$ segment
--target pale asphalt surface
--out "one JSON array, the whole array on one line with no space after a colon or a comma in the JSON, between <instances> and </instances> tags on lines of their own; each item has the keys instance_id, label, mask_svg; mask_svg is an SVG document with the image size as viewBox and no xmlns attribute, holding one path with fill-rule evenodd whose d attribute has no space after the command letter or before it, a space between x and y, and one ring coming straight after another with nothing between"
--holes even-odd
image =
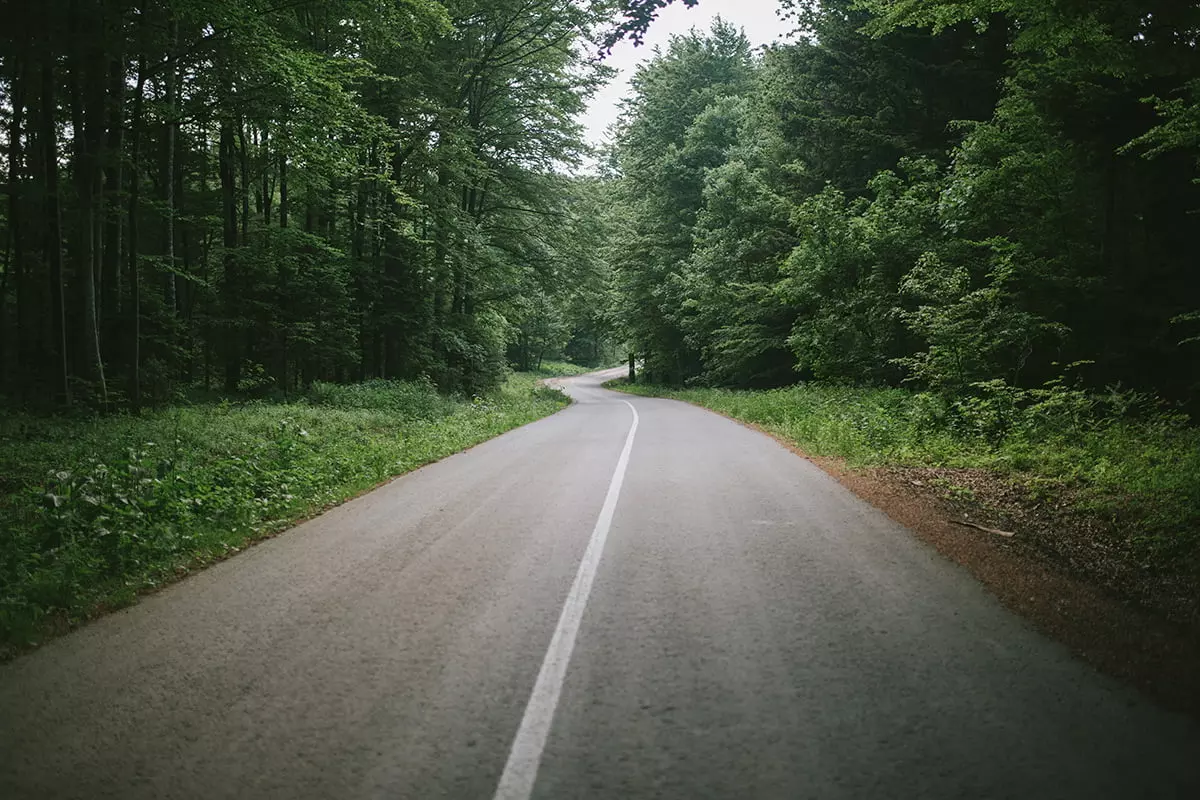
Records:
<instances>
[{"instance_id":1,"label":"pale asphalt surface","mask_svg":"<svg viewBox=\"0 0 1200 800\"><path fill-rule=\"evenodd\" d=\"M641 417L627 470L532 792L536 798L1200 798L1200 725L1163 711L1087 667L1005 610L970 578L814 467L768 438L703 410L665 400L629 398ZM577 403L563 412L416 472L0 668L0 798L492 798L633 420L628 405L589 376L563 382Z\"/></svg>"}]
</instances>

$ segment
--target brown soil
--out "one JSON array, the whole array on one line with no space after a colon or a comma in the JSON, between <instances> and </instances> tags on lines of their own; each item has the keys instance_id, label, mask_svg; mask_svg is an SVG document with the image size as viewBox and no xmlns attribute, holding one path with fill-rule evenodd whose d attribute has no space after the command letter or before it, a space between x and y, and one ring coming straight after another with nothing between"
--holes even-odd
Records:
<instances>
[{"instance_id":1,"label":"brown soil","mask_svg":"<svg viewBox=\"0 0 1200 800\"><path fill-rule=\"evenodd\" d=\"M964 567L1011 610L1103 672L1135 685L1165 707L1200 717L1200 623L1195 575L1190 569L1163 575L1137 563L1125 544L1097 529L1100 522L1073 512L1070 498L1057 491L1046 497L985 470L897 468L854 469L837 459L811 457L769 431L763 431L830 474L856 495L875 506L954 562ZM1015 534L1010 538L955 524L956 519Z\"/></svg>"}]
</instances>

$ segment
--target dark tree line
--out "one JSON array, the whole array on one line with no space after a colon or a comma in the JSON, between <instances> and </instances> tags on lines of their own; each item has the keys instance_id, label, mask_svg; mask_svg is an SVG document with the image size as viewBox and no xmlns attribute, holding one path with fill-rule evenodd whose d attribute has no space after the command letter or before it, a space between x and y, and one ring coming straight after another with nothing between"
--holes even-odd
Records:
<instances>
[{"instance_id":1,"label":"dark tree line","mask_svg":"<svg viewBox=\"0 0 1200 800\"><path fill-rule=\"evenodd\" d=\"M0 6L0 142L5 190L0 225L0 396L25 405L133 406L170 399L180 388L202 385L229 392L267 387L286 392L311 381L428 375L448 391L481 391L499 380L510 343L553 349L602 336L580 294L596 290L598 262L586 254L595 227L583 213L590 188L556 174L582 151L575 116L605 73L589 56L587 43L609 12L606 4L543 0L150 0L56 0L35 4L11 0Z\"/></svg>"},{"instance_id":2,"label":"dark tree line","mask_svg":"<svg viewBox=\"0 0 1200 800\"><path fill-rule=\"evenodd\" d=\"M804 34L759 55L728 25L677 39L639 72L614 153L620 211L611 219L620 321L654 378L671 383L770 386L811 379L881 385L907 383L960 395L1000 385L1036 387L1070 372L1096 388L1119 384L1188 402L1200 387L1200 276L1195 267L1200 225L1200 5L1166 0L899 2L891 0L786 0L786 24ZM644 17L662 3L637 3Z\"/></svg>"}]
</instances>

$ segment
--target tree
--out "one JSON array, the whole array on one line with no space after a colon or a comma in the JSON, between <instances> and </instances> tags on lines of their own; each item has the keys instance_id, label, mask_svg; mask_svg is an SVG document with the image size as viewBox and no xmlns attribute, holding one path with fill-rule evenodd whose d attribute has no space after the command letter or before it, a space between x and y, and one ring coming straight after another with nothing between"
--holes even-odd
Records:
<instances>
[{"instance_id":1,"label":"tree","mask_svg":"<svg viewBox=\"0 0 1200 800\"><path fill-rule=\"evenodd\" d=\"M707 171L721 165L733 130L728 115L708 110L748 91L755 72L748 41L738 29L718 21L708 37L695 33L673 38L668 48L639 69L633 81L634 96L627 102L617 140L617 159L623 177L617 191L624 214L617 222L610 258L616 272L620 306L617 317L633 348L644 356L648 377L678 384L699 374L701 367L699 352L688 342L684 328L683 269L693 247L693 234L701 204Z\"/></svg>"},{"instance_id":2,"label":"tree","mask_svg":"<svg viewBox=\"0 0 1200 800\"><path fill-rule=\"evenodd\" d=\"M429 376L451 392L486 391L502 377L507 340L522 309L517 286L549 298L560 317L568 294L540 256L537 243L561 212L560 200L544 196L557 171L577 159L584 148L574 118L607 70L585 55L611 9L606 2L434 0L303 0L297 3L92 0L56 0L46 9L14 8L0 44L0 137L9 192L0 223L7 245L0 280L0 379L30 404L126 402L131 408L168 400L193 383L226 391L292 391L314 380Z\"/></svg>"}]
</instances>

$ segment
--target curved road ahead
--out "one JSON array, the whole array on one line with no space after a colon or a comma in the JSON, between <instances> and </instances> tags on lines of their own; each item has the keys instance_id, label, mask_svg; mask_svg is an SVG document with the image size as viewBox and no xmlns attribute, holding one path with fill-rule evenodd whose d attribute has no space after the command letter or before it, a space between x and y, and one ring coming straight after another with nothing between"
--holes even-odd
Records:
<instances>
[{"instance_id":1,"label":"curved road ahead","mask_svg":"<svg viewBox=\"0 0 1200 800\"><path fill-rule=\"evenodd\" d=\"M758 433L686 404L607 393L596 375L562 382L577 402L565 411L410 475L0 668L0 797L7 798L706 798L1200 798L1200 726L1156 708L1077 661L1001 607L971 579L810 464Z\"/></svg>"}]
</instances>

